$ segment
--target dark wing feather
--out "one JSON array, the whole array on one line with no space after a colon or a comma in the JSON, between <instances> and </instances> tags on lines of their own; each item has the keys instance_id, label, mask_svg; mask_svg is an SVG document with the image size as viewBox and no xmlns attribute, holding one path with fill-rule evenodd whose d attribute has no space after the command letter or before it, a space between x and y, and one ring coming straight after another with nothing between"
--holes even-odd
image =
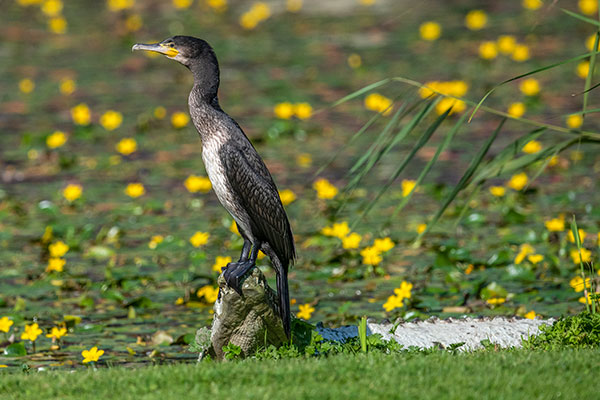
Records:
<instances>
[{"instance_id":1,"label":"dark wing feather","mask_svg":"<svg viewBox=\"0 0 600 400\"><path fill-rule=\"evenodd\" d=\"M277 189L269 172L259 155L249 142L245 143L230 141L221 147L220 154L225 166L225 170L229 183L249 216L252 233L258 239L269 244L283 263L287 264L295 258L295 249L293 237L288 219L278 193Z\"/></svg>"}]
</instances>

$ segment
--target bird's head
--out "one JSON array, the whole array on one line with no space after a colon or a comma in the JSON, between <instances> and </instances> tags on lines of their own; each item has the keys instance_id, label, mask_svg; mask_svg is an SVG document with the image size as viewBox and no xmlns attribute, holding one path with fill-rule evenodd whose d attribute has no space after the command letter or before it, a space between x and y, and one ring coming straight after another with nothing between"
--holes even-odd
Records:
<instances>
[{"instance_id":1,"label":"bird's head","mask_svg":"<svg viewBox=\"0 0 600 400\"><path fill-rule=\"evenodd\" d=\"M177 61L191 69L195 64L216 63L216 58L210 45L204 40L189 36L174 36L154 44L144 44L140 43L136 44L132 47L132 51L141 50L156 52L164 55L169 58Z\"/></svg>"}]
</instances>

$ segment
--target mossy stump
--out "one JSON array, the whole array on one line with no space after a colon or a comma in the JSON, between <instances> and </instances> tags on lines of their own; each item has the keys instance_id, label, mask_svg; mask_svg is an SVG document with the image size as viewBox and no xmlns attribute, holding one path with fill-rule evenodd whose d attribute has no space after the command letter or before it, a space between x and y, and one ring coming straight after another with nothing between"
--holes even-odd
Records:
<instances>
[{"instance_id":1,"label":"mossy stump","mask_svg":"<svg viewBox=\"0 0 600 400\"><path fill-rule=\"evenodd\" d=\"M223 347L231 344L241 347L242 356L252 355L256 350L270 345L279 346L287 342L287 339L280 316L276 292L268 286L266 279L259 268L253 268L244 279L241 289L242 295L238 294L235 290L228 286L222 274L218 277L219 296L214 305L214 316L210 336L210 347L208 351L211 356L219 360L224 359Z\"/></svg>"}]
</instances>

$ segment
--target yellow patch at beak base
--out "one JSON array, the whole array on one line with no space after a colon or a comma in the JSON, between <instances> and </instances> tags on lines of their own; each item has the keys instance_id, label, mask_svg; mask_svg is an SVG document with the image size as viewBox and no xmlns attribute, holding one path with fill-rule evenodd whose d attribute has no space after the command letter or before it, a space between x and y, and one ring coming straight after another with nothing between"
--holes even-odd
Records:
<instances>
[{"instance_id":1,"label":"yellow patch at beak base","mask_svg":"<svg viewBox=\"0 0 600 400\"><path fill-rule=\"evenodd\" d=\"M162 47L166 47L166 52L165 50L163 54L164 54L169 57L174 57L180 52L176 49L168 46L161 45Z\"/></svg>"}]
</instances>

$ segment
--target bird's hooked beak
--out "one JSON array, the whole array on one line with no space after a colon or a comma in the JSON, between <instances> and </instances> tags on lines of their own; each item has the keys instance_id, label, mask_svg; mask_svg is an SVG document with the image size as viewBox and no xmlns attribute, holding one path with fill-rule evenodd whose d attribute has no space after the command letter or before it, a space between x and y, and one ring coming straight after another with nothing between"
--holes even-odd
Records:
<instances>
[{"instance_id":1,"label":"bird's hooked beak","mask_svg":"<svg viewBox=\"0 0 600 400\"><path fill-rule=\"evenodd\" d=\"M162 43L150 44L145 44L139 43L132 46L132 51L140 50L156 52L162 54L166 55L167 57L172 58L176 56L180 52L175 48L170 46Z\"/></svg>"}]
</instances>

